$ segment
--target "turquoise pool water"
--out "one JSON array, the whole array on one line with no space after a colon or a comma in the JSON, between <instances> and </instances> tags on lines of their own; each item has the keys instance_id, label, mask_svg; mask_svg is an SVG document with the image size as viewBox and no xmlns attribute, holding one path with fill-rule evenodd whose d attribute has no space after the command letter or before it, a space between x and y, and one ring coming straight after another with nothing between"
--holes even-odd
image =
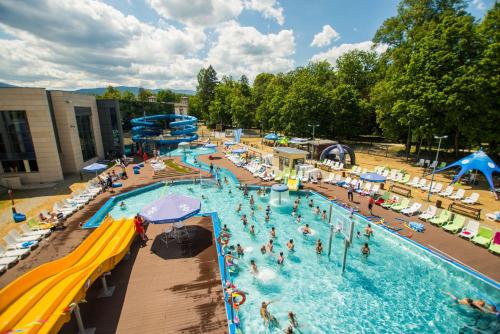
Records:
<instances>
[{"instance_id":1,"label":"turquoise pool water","mask_svg":"<svg viewBox=\"0 0 500 334\"><path fill-rule=\"evenodd\" d=\"M282 208L271 207L271 219L267 224L263 218L270 195L258 196L256 191L249 191L255 198L255 212L252 218L248 197L244 197L227 171L221 170L221 179L227 177L228 183L223 183L223 188L190 183L166 186L125 199L126 209L122 210L116 205L110 212L113 217L130 216L136 213L147 203L167 193L180 193L200 198L202 202L202 212L217 212L222 224L226 224L231 230L231 245L240 244L245 250L245 255L237 261L239 272L232 279L237 288L247 293L246 303L240 307L239 316L243 333L283 333L279 328L266 329L259 314L261 301L275 301L268 307L271 314L278 319L281 328L288 326L287 313L292 310L297 316L302 333L495 333L500 331L498 318L480 313L457 305L442 291L448 291L460 297L486 298L498 303L500 299L499 290L374 225L374 236L369 242L371 253L367 261L361 255L360 249L366 237L356 238L348 252L346 273L341 274L343 243L340 237L334 237L331 259L327 257L329 226L309 208L305 194L291 194L291 200L301 197L298 212L314 231L314 236L303 236L290 212L292 203ZM261 254L259 248L270 240L270 227L275 227L277 236L274 240L275 255ZM313 193L309 199L313 199L314 205L328 211L329 203L319 195ZM240 221L243 213L249 217L249 225L255 225L256 235L252 236ZM315 242L319 238L324 242L325 254L318 256L315 252ZM343 208L333 206L333 221L348 214ZM250 273L248 267L251 260L255 260L260 273L256 276ZM362 231L367 223L357 216L355 231ZM286 249L286 242L290 239L294 240L296 251L290 254ZM280 251L284 251L285 261L283 266L277 265L276 256ZM243 210L239 213L235 210L241 202ZM186 159L192 163L193 157L192 153Z\"/></svg>"}]
</instances>

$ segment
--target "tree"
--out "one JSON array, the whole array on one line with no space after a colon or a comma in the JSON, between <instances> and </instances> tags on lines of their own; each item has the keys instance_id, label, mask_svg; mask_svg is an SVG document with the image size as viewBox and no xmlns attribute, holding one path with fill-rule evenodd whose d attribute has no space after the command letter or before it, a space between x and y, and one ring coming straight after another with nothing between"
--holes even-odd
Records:
<instances>
[{"instance_id":1,"label":"tree","mask_svg":"<svg viewBox=\"0 0 500 334\"><path fill-rule=\"evenodd\" d=\"M157 102L175 102L177 101L177 97L175 93L173 91L166 89L168 90L159 90L156 95L157 95Z\"/></svg>"},{"instance_id":2,"label":"tree","mask_svg":"<svg viewBox=\"0 0 500 334\"><path fill-rule=\"evenodd\" d=\"M150 90L142 88L139 88L138 95L137 97L139 101L146 102L147 102L149 97L153 96L153 94Z\"/></svg>"},{"instance_id":3,"label":"tree","mask_svg":"<svg viewBox=\"0 0 500 334\"><path fill-rule=\"evenodd\" d=\"M208 120L210 125L216 125L213 122L213 118L210 117L209 107L211 103L215 98L215 91L218 83L217 74L211 65L208 68L200 70L197 77L198 83L196 90L198 98L200 102L201 114L204 119Z\"/></svg>"},{"instance_id":4,"label":"tree","mask_svg":"<svg viewBox=\"0 0 500 334\"><path fill-rule=\"evenodd\" d=\"M117 99L117 100L121 99L121 94L119 90L110 85L110 86L107 87L103 95L102 94L102 98L107 99Z\"/></svg>"},{"instance_id":5,"label":"tree","mask_svg":"<svg viewBox=\"0 0 500 334\"><path fill-rule=\"evenodd\" d=\"M199 99L197 95L193 95L195 96L189 96L188 101L189 110L189 114L196 117L200 119L201 117L201 107Z\"/></svg>"},{"instance_id":6,"label":"tree","mask_svg":"<svg viewBox=\"0 0 500 334\"><path fill-rule=\"evenodd\" d=\"M123 92L121 99L127 101L134 101L136 100L136 96L131 92L127 90L128 91Z\"/></svg>"}]
</instances>

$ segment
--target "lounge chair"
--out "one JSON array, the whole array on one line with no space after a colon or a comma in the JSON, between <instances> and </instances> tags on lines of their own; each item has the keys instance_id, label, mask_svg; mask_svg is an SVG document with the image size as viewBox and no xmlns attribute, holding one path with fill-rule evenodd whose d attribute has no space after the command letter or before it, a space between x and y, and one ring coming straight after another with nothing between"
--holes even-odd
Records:
<instances>
[{"instance_id":1,"label":"lounge chair","mask_svg":"<svg viewBox=\"0 0 500 334\"><path fill-rule=\"evenodd\" d=\"M442 190L443 184L441 183L434 183L431 190L430 189L431 193L438 193Z\"/></svg>"},{"instance_id":2,"label":"lounge chair","mask_svg":"<svg viewBox=\"0 0 500 334\"><path fill-rule=\"evenodd\" d=\"M331 183L333 182L335 178L334 174L330 173L328 177L323 180L324 183Z\"/></svg>"},{"instance_id":3,"label":"lounge chair","mask_svg":"<svg viewBox=\"0 0 500 334\"><path fill-rule=\"evenodd\" d=\"M380 205L384 208L388 209L392 207L392 206L397 204L401 201L400 200L399 196L394 196L392 197Z\"/></svg>"},{"instance_id":4,"label":"lounge chair","mask_svg":"<svg viewBox=\"0 0 500 334\"><path fill-rule=\"evenodd\" d=\"M31 249L35 248L38 244L38 242L37 241L23 242L16 242L16 240L12 237L8 235L7 235L3 237L3 239L6 243L7 248L8 250L17 249Z\"/></svg>"},{"instance_id":5,"label":"lounge chair","mask_svg":"<svg viewBox=\"0 0 500 334\"><path fill-rule=\"evenodd\" d=\"M344 180L337 184L338 185L344 187L348 187L352 180L352 179L350 176L348 177Z\"/></svg>"},{"instance_id":6,"label":"lounge chair","mask_svg":"<svg viewBox=\"0 0 500 334\"><path fill-rule=\"evenodd\" d=\"M438 169L442 169L442 168L446 167L447 163L445 162L441 162L438 167Z\"/></svg>"},{"instance_id":7,"label":"lounge chair","mask_svg":"<svg viewBox=\"0 0 500 334\"><path fill-rule=\"evenodd\" d=\"M24 224L19 225L19 226L22 232L22 236L37 236L48 237L51 233L52 231L49 229L32 230L29 226L25 224Z\"/></svg>"},{"instance_id":8,"label":"lounge chair","mask_svg":"<svg viewBox=\"0 0 500 334\"><path fill-rule=\"evenodd\" d=\"M400 183L402 181L403 177L403 173L397 173L393 180L395 182Z\"/></svg>"},{"instance_id":9,"label":"lounge chair","mask_svg":"<svg viewBox=\"0 0 500 334\"><path fill-rule=\"evenodd\" d=\"M415 187L419 184L420 178L417 176L415 176L411 181L406 184L411 187Z\"/></svg>"},{"instance_id":10,"label":"lounge chair","mask_svg":"<svg viewBox=\"0 0 500 334\"><path fill-rule=\"evenodd\" d=\"M391 210L398 211L398 212L404 210L408 208L410 202L409 199L405 198L403 198L401 202L395 204L390 207Z\"/></svg>"},{"instance_id":11,"label":"lounge chair","mask_svg":"<svg viewBox=\"0 0 500 334\"><path fill-rule=\"evenodd\" d=\"M429 166L430 169L432 169L436 167L437 167L438 163L438 161L434 160Z\"/></svg>"},{"instance_id":12,"label":"lounge chair","mask_svg":"<svg viewBox=\"0 0 500 334\"><path fill-rule=\"evenodd\" d=\"M12 237L16 242L23 242L38 241L42 239L42 236L39 235L35 236L32 235L28 236L24 236L22 235L14 229L13 229L9 231L7 235Z\"/></svg>"},{"instance_id":13,"label":"lounge chair","mask_svg":"<svg viewBox=\"0 0 500 334\"><path fill-rule=\"evenodd\" d=\"M442 226L448 223L451 219L451 212L447 210L442 210L438 217L437 217L430 219L429 220L430 223L438 226Z\"/></svg>"},{"instance_id":14,"label":"lounge chair","mask_svg":"<svg viewBox=\"0 0 500 334\"><path fill-rule=\"evenodd\" d=\"M493 230L487 227L483 226L482 225L479 229L478 234L470 240L474 243L484 247L488 247L493 237Z\"/></svg>"},{"instance_id":15,"label":"lounge chair","mask_svg":"<svg viewBox=\"0 0 500 334\"><path fill-rule=\"evenodd\" d=\"M336 166L334 169L335 170L339 171L344 169L344 163L340 163L337 168Z\"/></svg>"},{"instance_id":16,"label":"lounge chair","mask_svg":"<svg viewBox=\"0 0 500 334\"><path fill-rule=\"evenodd\" d=\"M460 200L464 197L465 193L465 190L461 188L459 189L458 189L456 193L450 196L449 198L453 200Z\"/></svg>"},{"instance_id":17,"label":"lounge chair","mask_svg":"<svg viewBox=\"0 0 500 334\"><path fill-rule=\"evenodd\" d=\"M21 259L26 257L29 255L30 251L30 249L18 249L8 250L2 246L0 244L0 258L5 257L17 257Z\"/></svg>"},{"instance_id":18,"label":"lounge chair","mask_svg":"<svg viewBox=\"0 0 500 334\"><path fill-rule=\"evenodd\" d=\"M401 213L409 216L413 216L413 215L417 214L422 206L423 205L417 202L414 202L409 208L401 210Z\"/></svg>"},{"instance_id":19,"label":"lounge chair","mask_svg":"<svg viewBox=\"0 0 500 334\"><path fill-rule=\"evenodd\" d=\"M423 167L425 163L425 160L424 159L420 159L416 164L416 166L421 167Z\"/></svg>"},{"instance_id":20,"label":"lounge chair","mask_svg":"<svg viewBox=\"0 0 500 334\"><path fill-rule=\"evenodd\" d=\"M493 253L500 255L500 231L497 231L494 236L492 241L488 249Z\"/></svg>"},{"instance_id":21,"label":"lounge chair","mask_svg":"<svg viewBox=\"0 0 500 334\"><path fill-rule=\"evenodd\" d=\"M386 202L390 199L390 193L386 191L382 194L382 196L378 198L375 202L376 205L381 205Z\"/></svg>"},{"instance_id":22,"label":"lounge chair","mask_svg":"<svg viewBox=\"0 0 500 334\"><path fill-rule=\"evenodd\" d=\"M431 219L435 217L437 213L437 208L434 206L430 206L432 205L428 206L427 210L421 214L419 216L420 219L427 220Z\"/></svg>"},{"instance_id":23,"label":"lounge chair","mask_svg":"<svg viewBox=\"0 0 500 334\"><path fill-rule=\"evenodd\" d=\"M422 178L417 185L416 188L424 189L426 186L427 180L424 178Z\"/></svg>"},{"instance_id":24,"label":"lounge chair","mask_svg":"<svg viewBox=\"0 0 500 334\"><path fill-rule=\"evenodd\" d=\"M407 184L410 180L411 179L411 175L409 174L405 174L401 180L398 182L402 184Z\"/></svg>"},{"instance_id":25,"label":"lounge chair","mask_svg":"<svg viewBox=\"0 0 500 334\"><path fill-rule=\"evenodd\" d=\"M469 240L477 235L480 225L478 221L474 220L469 220L465 227L462 230L459 235L461 237Z\"/></svg>"},{"instance_id":26,"label":"lounge chair","mask_svg":"<svg viewBox=\"0 0 500 334\"><path fill-rule=\"evenodd\" d=\"M372 184L368 182L364 185L364 186L362 190L358 191L360 194L365 195L369 195L372 187Z\"/></svg>"},{"instance_id":27,"label":"lounge chair","mask_svg":"<svg viewBox=\"0 0 500 334\"><path fill-rule=\"evenodd\" d=\"M464 227L465 223L465 217L457 214L455 214L453 218L452 222L444 226L443 225L443 229L447 231L452 233L456 233L462 229Z\"/></svg>"},{"instance_id":28,"label":"lounge chair","mask_svg":"<svg viewBox=\"0 0 500 334\"><path fill-rule=\"evenodd\" d=\"M371 190L370 193L370 194L375 195L377 195L379 190L380 190L380 184L377 183L373 185Z\"/></svg>"},{"instance_id":29,"label":"lounge chair","mask_svg":"<svg viewBox=\"0 0 500 334\"><path fill-rule=\"evenodd\" d=\"M491 221L500 221L500 211L495 211L497 212L490 213L486 213L486 218Z\"/></svg>"},{"instance_id":30,"label":"lounge chair","mask_svg":"<svg viewBox=\"0 0 500 334\"><path fill-rule=\"evenodd\" d=\"M447 186L445 190L441 192L438 193L438 195L443 197L447 197L451 196L454 191L454 190L453 186L449 185L450 186Z\"/></svg>"},{"instance_id":31,"label":"lounge chair","mask_svg":"<svg viewBox=\"0 0 500 334\"><path fill-rule=\"evenodd\" d=\"M0 266L5 266L8 268L9 268L15 264L19 261L19 257L15 256L10 256L12 257L0 257Z\"/></svg>"},{"instance_id":32,"label":"lounge chair","mask_svg":"<svg viewBox=\"0 0 500 334\"><path fill-rule=\"evenodd\" d=\"M283 174L282 172L278 170L274 178L274 180L278 182L283 180Z\"/></svg>"},{"instance_id":33,"label":"lounge chair","mask_svg":"<svg viewBox=\"0 0 500 334\"><path fill-rule=\"evenodd\" d=\"M49 222L52 219L50 218L46 219L46 221L41 222L37 222L35 218L30 218L26 223L30 229L34 231L39 230L49 230L55 227L53 223Z\"/></svg>"},{"instance_id":34,"label":"lounge chair","mask_svg":"<svg viewBox=\"0 0 500 334\"><path fill-rule=\"evenodd\" d=\"M430 160L425 160L424 163L424 167L429 166L430 166L430 162L431 164Z\"/></svg>"},{"instance_id":35,"label":"lounge chair","mask_svg":"<svg viewBox=\"0 0 500 334\"><path fill-rule=\"evenodd\" d=\"M472 205L476 204L479 198L479 194L474 192L470 196L465 199L462 200L463 203L467 204Z\"/></svg>"}]
</instances>

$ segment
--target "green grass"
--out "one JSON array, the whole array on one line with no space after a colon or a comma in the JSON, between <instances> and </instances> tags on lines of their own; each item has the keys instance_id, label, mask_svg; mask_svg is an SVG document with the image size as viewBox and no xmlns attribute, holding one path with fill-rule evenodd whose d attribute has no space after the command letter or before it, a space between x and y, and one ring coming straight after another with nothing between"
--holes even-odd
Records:
<instances>
[{"instance_id":1,"label":"green grass","mask_svg":"<svg viewBox=\"0 0 500 334\"><path fill-rule=\"evenodd\" d=\"M178 172L183 173L190 173L190 170L178 164L173 160L164 160L165 165L170 168L173 169Z\"/></svg>"}]
</instances>

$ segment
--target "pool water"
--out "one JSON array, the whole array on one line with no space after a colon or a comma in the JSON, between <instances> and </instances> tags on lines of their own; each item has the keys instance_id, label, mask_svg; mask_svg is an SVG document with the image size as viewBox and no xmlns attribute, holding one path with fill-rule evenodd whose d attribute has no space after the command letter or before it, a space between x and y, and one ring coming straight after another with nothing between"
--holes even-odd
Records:
<instances>
[{"instance_id":1,"label":"pool water","mask_svg":"<svg viewBox=\"0 0 500 334\"><path fill-rule=\"evenodd\" d=\"M246 303L241 306L238 313L243 333L283 333L282 329L288 326L287 314L290 310L296 314L302 333L492 333L500 331L500 325L497 317L483 314L458 305L443 293L448 291L459 297L485 298L498 304L500 297L499 290L374 225L374 237L368 241L365 237L355 238L348 252L346 272L341 274L343 242L340 236L334 236L330 260L327 255L330 230L328 224L315 214L307 204L310 199L323 210L329 210L329 202L319 195L311 193L309 200L304 193L291 193L290 200L301 198L298 212L314 231L315 235L306 237L298 230L300 226L291 215L291 203L285 207L271 207L271 220L266 224L264 217L270 194L259 196L256 191L250 190L255 199L255 212L252 218L248 197L243 196L228 171L220 170L220 177L227 180L222 189L212 186L188 183L169 185L125 199L126 208L122 210L117 204L110 212L114 218L134 215L147 203L169 193L179 193L200 198L202 202L202 212L217 212L222 225L226 224L231 229L230 245L240 244L245 250L245 255L236 261L239 271L232 279L236 287L247 294ZM270 312L279 322L279 327L265 328L259 313L261 301L274 301L269 307ZM260 247L270 241L270 227L275 227L277 236L274 240L274 254L261 254ZM350 214L344 209L335 205L332 209L332 222ZM241 214L249 216L249 225L255 225L256 235L252 236L241 222ZM371 254L367 260L361 255L360 248L365 242L369 243ZM323 241L324 253L318 256L315 251L315 242L319 238ZM357 216L354 230L362 232L367 223ZM253 275L249 269L250 260L255 260L260 275ZM291 254L286 248L286 242L293 238L296 251ZM284 251L285 261L283 266L278 265L276 255ZM187 156L187 161L191 163L196 152ZM243 209L239 213L235 210L241 202Z\"/></svg>"}]
</instances>

